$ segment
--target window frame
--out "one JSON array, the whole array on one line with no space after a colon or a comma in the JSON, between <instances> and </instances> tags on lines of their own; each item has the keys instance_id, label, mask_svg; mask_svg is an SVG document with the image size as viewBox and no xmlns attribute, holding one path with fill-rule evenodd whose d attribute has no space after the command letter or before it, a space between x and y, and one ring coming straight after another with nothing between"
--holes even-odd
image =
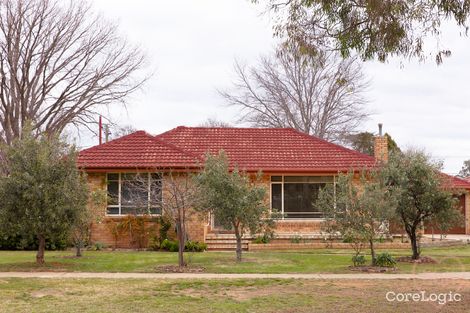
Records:
<instances>
[{"instance_id":1,"label":"window frame","mask_svg":"<svg viewBox=\"0 0 470 313\"><path fill-rule=\"evenodd\" d=\"M130 213L122 214L122 210L123 206L122 203L122 185L123 181L122 174L143 174L147 175L147 182L148 186L147 195L147 207L148 213L136 214L132 214L130 215L141 216L147 215L152 216L162 216L163 192L163 173L157 172L106 172L106 200L105 217L124 217L131 214ZM152 206L151 197L151 180L153 174L157 174L160 176L161 192L161 198L159 206ZM118 175L118 203L113 205L108 204L109 199L108 186L109 179L109 175ZM108 212L108 208L118 208L118 214L111 214ZM152 207L159 209L160 213L150 213ZM129 206L124 205L124 208L129 207ZM114 178L110 181L116 181Z\"/></svg>"},{"instance_id":2,"label":"window frame","mask_svg":"<svg viewBox=\"0 0 470 313\"><path fill-rule=\"evenodd\" d=\"M336 194L336 175L313 175L297 174L299 175L292 174L288 175L278 174L270 174L270 192L269 196L270 210L271 214L273 211L273 195L272 191L273 191L272 185L281 185L281 212L277 212L281 214L280 220L296 221L307 220L316 220L320 221L325 219L322 217L301 217L297 218L293 217L286 217L286 213L294 213L292 212L285 212L285 189L283 185L291 183L320 184L324 184L333 183L334 196ZM292 181L286 182L285 177L317 177L319 178L332 177L332 182L294 182ZM279 181L272 181L271 177L278 177L279 175L282 179ZM297 212L300 214L310 213L312 212Z\"/></svg>"}]
</instances>

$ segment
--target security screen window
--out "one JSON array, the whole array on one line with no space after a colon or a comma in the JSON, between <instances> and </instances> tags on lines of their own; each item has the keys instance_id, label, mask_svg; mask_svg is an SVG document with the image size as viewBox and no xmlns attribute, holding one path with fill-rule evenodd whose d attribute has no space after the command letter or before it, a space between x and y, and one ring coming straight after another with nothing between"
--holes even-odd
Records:
<instances>
[{"instance_id":1,"label":"security screen window","mask_svg":"<svg viewBox=\"0 0 470 313\"><path fill-rule=\"evenodd\" d=\"M320 189L327 185L325 184L334 183L334 176L271 176L271 206L272 210L282 213L282 217L286 219L307 219L322 218L324 214L315 207L315 203L318 198Z\"/></svg>"},{"instance_id":2,"label":"security screen window","mask_svg":"<svg viewBox=\"0 0 470 313\"><path fill-rule=\"evenodd\" d=\"M158 173L107 173L107 189L108 193L107 202L107 215L126 215L130 214L134 215L149 214L161 214L162 190L162 176Z\"/></svg>"}]
</instances>

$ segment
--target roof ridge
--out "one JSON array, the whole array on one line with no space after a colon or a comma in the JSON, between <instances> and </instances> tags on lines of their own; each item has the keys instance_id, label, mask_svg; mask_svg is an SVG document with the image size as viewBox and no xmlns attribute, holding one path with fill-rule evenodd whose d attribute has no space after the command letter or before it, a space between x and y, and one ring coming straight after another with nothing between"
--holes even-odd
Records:
<instances>
[{"instance_id":1,"label":"roof ridge","mask_svg":"<svg viewBox=\"0 0 470 313\"><path fill-rule=\"evenodd\" d=\"M129 137L134 136L138 134L142 134L146 135L150 139L154 138L154 136L148 133L144 130L138 130L131 133L111 140L107 142L105 142L101 144L95 145L91 147L82 150L79 152L88 151L93 151L100 148L105 146L109 146L110 144L115 143Z\"/></svg>"}]
</instances>

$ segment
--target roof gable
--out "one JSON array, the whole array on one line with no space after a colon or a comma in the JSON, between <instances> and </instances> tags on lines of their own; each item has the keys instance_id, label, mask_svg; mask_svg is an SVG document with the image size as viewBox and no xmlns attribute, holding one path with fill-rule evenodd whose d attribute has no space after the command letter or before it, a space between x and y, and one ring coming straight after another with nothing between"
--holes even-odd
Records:
<instances>
[{"instance_id":1,"label":"roof gable","mask_svg":"<svg viewBox=\"0 0 470 313\"><path fill-rule=\"evenodd\" d=\"M200 161L198 157L182 150L169 143L163 141L143 131L138 131L103 144L80 151L78 158L78 166L82 168L180 168L195 166Z\"/></svg>"}]
</instances>

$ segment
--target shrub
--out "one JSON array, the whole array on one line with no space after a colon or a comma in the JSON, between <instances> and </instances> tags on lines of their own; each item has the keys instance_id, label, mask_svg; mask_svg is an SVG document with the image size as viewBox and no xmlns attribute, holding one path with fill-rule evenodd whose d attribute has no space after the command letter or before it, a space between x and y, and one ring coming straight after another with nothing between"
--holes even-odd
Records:
<instances>
[{"instance_id":1,"label":"shrub","mask_svg":"<svg viewBox=\"0 0 470 313\"><path fill-rule=\"evenodd\" d=\"M191 241L187 241L185 245L185 251L194 252L202 252L206 250L207 250L207 244L205 243L195 242Z\"/></svg>"},{"instance_id":2,"label":"shrub","mask_svg":"<svg viewBox=\"0 0 470 313\"><path fill-rule=\"evenodd\" d=\"M394 267L396 264L396 260L387 252L385 252L378 255L377 255L375 263L377 266L386 267Z\"/></svg>"},{"instance_id":3,"label":"shrub","mask_svg":"<svg viewBox=\"0 0 470 313\"><path fill-rule=\"evenodd\" d=\"M0 250L38 250L38 242L37 238L26 238L19 235L5 235L0 237ZM46 250L52 250L50 251L59 250L65 250L69 245L66 236L61 237L56 239L46 239Z\"/></svg>"},{"instance_id":4,"label":"shrub","mask_svg":"<svg viewBox=\"0 0 470 313\"><path fill-rule=\"evenodd\" d=\"M290 242L293 243L297 244L301 242L302 241L302 237L298 235L296 235L290 239Z\"/></svg>"},{"instance_id":5,"label":"shrub","mask_svg":"<svg viewBox=\"0 0 470 313\"><path fill-rule=\"evenodd\" d=\"M94 251L100 251L106 248L106 245L103 243L98 241L96 242L95 242L91 248Z\"/></svg>"},{"instance_id":6,"label":"shrub","mask_svg":"<svg viewBox=\"0 0 470 313\"><path fill-rule=\"evenodd\" d=\"M166 240L163 240L161 246L159 247L163 250L164 250L172 252L177 252L179 248L178 247L178 241L173 241L168 239L164 239Z\"/></svg>"},{"instance_id":7,"label":"shrub","mask_svg":"<svg viewBox=\"0 0 470 313\"><path fill-rule=\"evenodd\" d=\"M353 265L356 267L357 266L362 266L366 263L366 259L364 255L360 254L358 255L354 255L352 258Z\"/></svg>"},{"instance_id":8,"label":"shrub","mask_svg":"<svg viewBox=\"0 0 470 313\"><path fill-rule=\"evenodd\" d=\"M254 240L253 242L257 244L266 244L270 242L274 236L273 232L266 232L261 236L257 236Z\"/></svg>"}]
</instances>

